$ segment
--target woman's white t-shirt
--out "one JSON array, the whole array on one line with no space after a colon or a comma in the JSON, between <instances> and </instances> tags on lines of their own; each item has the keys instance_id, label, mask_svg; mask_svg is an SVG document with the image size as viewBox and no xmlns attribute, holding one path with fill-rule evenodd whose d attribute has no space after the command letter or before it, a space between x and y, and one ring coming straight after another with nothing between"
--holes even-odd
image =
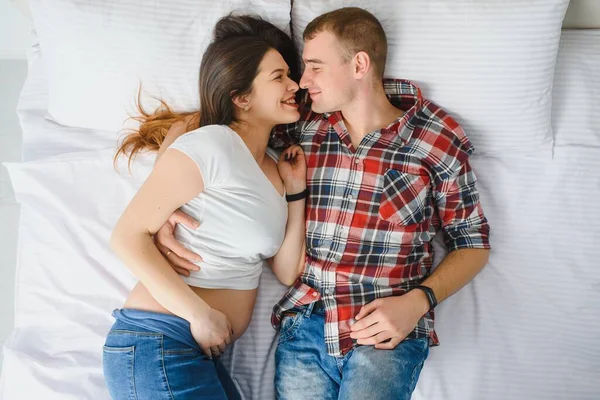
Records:
<instances>
[{"instance_id":1,"label":"woman's white t-shirt","mask_svg":"<svg viewBox=\"0 0 600 400\"><path fill-rule=\"evenodd\" d=\"M204 182L204 191L181 207L182 211L200 222L200 227L194 230L178 223L174 237L188 248L201 256L204 261L196 262L200 269L183 278L191 286L207 288L220 288L246 290L257 288L264 260L274 256L283 242L287 220L287 203L260 168L252 154L240 136L227 126L219 125L205 126L180 136L168 147L181 151L197 164ZM269 149L268 154L276 159Z\"/></svg>"}]
</instances>

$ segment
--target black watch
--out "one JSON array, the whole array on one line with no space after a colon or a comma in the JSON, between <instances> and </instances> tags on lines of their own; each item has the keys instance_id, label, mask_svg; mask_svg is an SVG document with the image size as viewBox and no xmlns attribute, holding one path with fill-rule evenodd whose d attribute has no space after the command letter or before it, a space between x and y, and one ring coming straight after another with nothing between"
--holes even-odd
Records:
<instances>
[{"instance_id":1,"label":"black watch","mask_svg":"<svg viewBox=\"0 0 600 400\"><path fill-rule=\"evenodd\" d=\"M438 305L437 300L433 291L431 288L423 285L419 285L412 290L417 289L418 289L424 292L428 300L430 306L429 310L435 309L434 308Z\"/></svg>"},{"instance_id":2,"label":"black watch","mask_svg":"<svg viewBox=\"0 0 600 400\"><path fill-rule=\"evenodd\" d=\"M308 188L303 191L295 194L286 194L286 196L285 197L287 202L291 202L307 198L309 194Z\"/></svg>"}]
</instances>

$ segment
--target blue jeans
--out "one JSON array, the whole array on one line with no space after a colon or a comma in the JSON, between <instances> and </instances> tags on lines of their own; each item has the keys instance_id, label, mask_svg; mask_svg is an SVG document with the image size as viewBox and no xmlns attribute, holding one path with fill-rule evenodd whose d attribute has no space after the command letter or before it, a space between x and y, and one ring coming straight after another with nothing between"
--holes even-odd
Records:
<instances>
[{"instance_id":1,"label":"blue jeans","mask_svg":"<svg viewBox=\"0 0 600 400\"><path fill-rule=\"evenodd\" d=\"M112 399L142 400L147 399L157 400L166 399L239 399L240 397L228 373L219 361L206 356L191 335L189 323L183 319L172 315L129 309L113 311L116 321L108 334L103 351L103 366L105 381Z\"/></svg>"},{"instance_id":2,"label":"blue jeans","mask_svg":"<svg viewBox=\"0 0 600 400\"><path fill-rule=\"evenodd\" d=\"M371 346L358 346L343 356L337 357L328 355L324 338L325 311L320 307L311 304L297 310L296 315L287 315L283 318L278 346L275 353L276 367L275 386L278 399L284 400L297 399L330 399L409 400L415 387L423 364L429 353L428 339L411 339L403 341L393 350L378 350Z\"/></svg>"}]
</instances>

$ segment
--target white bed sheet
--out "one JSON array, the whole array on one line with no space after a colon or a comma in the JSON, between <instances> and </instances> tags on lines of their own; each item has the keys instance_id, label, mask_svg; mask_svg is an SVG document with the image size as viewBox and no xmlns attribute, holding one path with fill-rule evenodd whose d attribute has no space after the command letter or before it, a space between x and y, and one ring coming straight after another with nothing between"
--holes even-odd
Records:
<instances>
[{"instance_id":1,"label":"white bed sheet","mask_svg":"<svg viewBox=\"0 0 600 400\"><path fill-rule=\"evenodd\" d=\"M473 157L484 209L491 223L493 252L488 266L471 284L439 306L436 325L442 345L431 350L413 399L597 399L600 392L600 350L595 345L600 335L600 270L597 266L600 258L600 215L595 204L600 196L600 147L556 146L554 159ZM110 311L121 304L134 279L108 249L107 242L111 227L151 164L151 158L143 158L134 170L135 179L116 175L111 166L113 133L61 127L43 119L43 71L32 68L19 107L24 134L24 157L29 163L8 166L18 199L22 204L18 255L15 332L5 345L0 392L1 399L108 399L101 372L101 345L112 322ZM253 399L272 399L273 352L276 338L269 324L270 308L284 290L267 270L261 283L261 296L252 326L225 359L239 387Z\"/></svg>"}]
</instances>

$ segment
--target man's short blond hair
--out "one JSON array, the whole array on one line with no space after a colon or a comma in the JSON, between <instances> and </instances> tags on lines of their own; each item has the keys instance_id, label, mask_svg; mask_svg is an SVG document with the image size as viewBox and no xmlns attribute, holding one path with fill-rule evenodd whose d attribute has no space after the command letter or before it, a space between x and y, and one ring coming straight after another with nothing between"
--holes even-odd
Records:
<instances>
[{"instance_id":1,"label":"man's short blond hair","mask_svg":"<svg viewBox=\"0 0 600 400\"><path fill-rule=\"evenodd\" d=\"M315 35L321 32L326 31L333 33L343 46L342 50L345 61L350 61L358 52L363 51L367 53L371 60L376 76L383 78L387 54L387 38L379 20L369 12L363 9L355 7L345 7L324 14L316 18L308 24L303 33L303 37L304 41L313 39Z\"/></svg>"}]
</instances>

